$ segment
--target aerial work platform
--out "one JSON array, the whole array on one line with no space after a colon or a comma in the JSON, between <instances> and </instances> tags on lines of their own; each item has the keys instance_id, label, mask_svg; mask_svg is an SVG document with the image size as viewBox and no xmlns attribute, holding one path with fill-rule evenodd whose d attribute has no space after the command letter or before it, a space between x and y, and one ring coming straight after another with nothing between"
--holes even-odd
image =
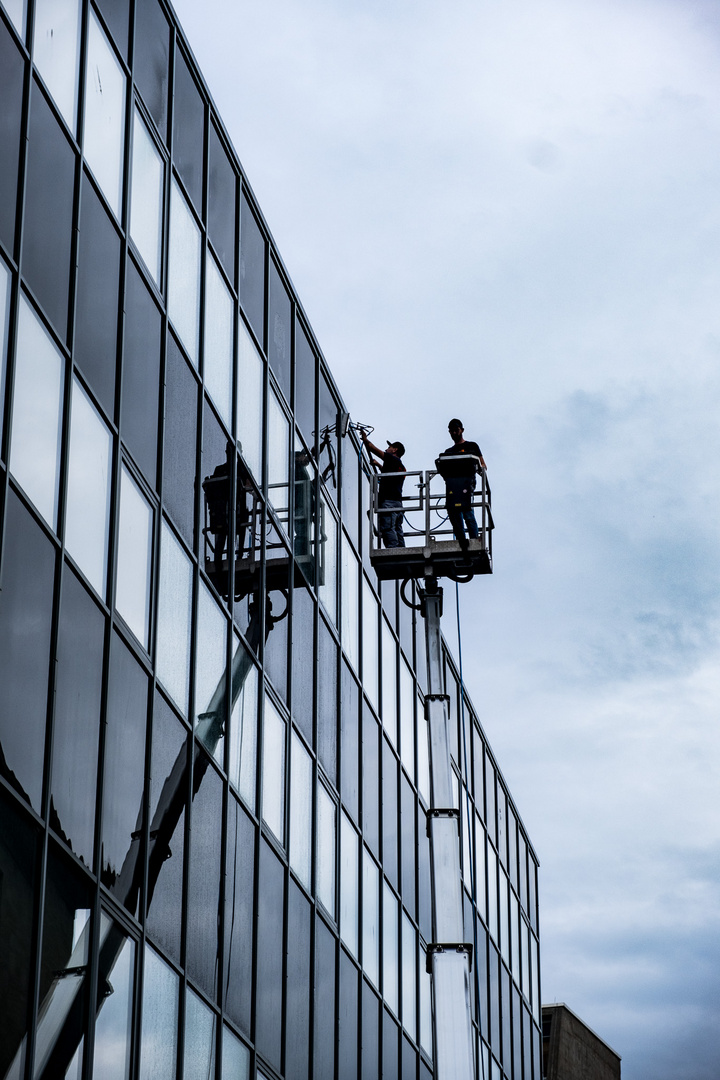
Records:
<instances>
[{"instance_id":1,"label":"aerial work platform","mask_svg":"<svg viewBox=\"0 0 720 1080\"><path fill-rule=\"evenodd\" d=\"M486 473L477 457L470 455L438 457L435 470L406 471L402 505L405 547L383 548L377 520L389 512L380 505L382 479L388 474L377 474L372 477L372 497L370 517L370 560L380 580L403 580L407 578L434 578L446 576L463 582L476 574L492 574L492 534L494 527L491 506L491 494ZM448 515L451 485L458 482L464 485L463 499L465 511L472 509L478 526L478 539L468 539L466 547L458 541Z\"/></svg>"}]
</instances>

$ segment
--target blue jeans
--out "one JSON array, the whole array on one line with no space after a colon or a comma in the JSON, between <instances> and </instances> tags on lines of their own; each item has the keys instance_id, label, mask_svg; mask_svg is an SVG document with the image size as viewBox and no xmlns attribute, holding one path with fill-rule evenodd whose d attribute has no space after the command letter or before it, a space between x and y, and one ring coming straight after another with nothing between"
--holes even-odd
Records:
<instances>
[{"instance_id":1,"label":"blue jeans","mask_svg":"<svg viewBox=\"0 0 720 1080\"><path fill-rule=\"evenodd\" d=\"M402 527L403 517L401 500L382 500L379 505L381 510L392 510L392 513L383 513L378 516L378 529L386 548L405 547L405 541Z\"/></svg>"},{"instance_id":2,"label":"blue jeans","mask_svg":"<svg viewBox=\"0 0 720 1080\"><path fill-rule=\"evenodd\" d=\"M466 536L465 531L465 526L467 526L467 532L470 538L478 538L479 534L478 526L473 509L465 511L448 511L448 517L458 541L464 540Z\"/></svg>"}]
</instances>

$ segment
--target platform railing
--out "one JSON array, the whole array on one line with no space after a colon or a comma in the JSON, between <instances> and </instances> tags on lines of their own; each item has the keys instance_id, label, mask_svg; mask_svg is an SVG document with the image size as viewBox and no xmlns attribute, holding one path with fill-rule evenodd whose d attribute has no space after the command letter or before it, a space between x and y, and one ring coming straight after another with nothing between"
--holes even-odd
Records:
<instances>
[{"instance_id":1,"label":"platform railing","mask_svg":"<svg viewBox=\"0 0 720 1080\"><path fill-rule=\"evenodd\" d=\"M402 498L403 530L407 547L427 547L437 540L452 541L456 539L446 506L446 482L437 470L415 470L405 472ZM470 500L470 505L475 513L481 547L491 555L493 523L491 505L491 493L485 468L476 475L476 486ZM378 524L378 518L392 512L380 506L380 484L389 476L396 478L396 473L377 474L371 476L370 547L371 554L383 550Z\"/></svg>"}]
</instances>

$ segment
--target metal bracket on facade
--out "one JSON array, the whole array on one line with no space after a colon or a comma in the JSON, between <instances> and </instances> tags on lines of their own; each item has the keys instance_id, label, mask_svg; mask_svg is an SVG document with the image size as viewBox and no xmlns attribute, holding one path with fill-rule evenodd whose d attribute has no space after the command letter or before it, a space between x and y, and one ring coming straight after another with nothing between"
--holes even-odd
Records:
<instances>
[{"instance_id":1,"label":"metal bracket on facade","mask_svg":"<svg viewBox=\"0 0 720 1080\"><path fill-rule=\"evenodd\" d=\"M457 820L459 827L460 819L460 811L453 807L447 808L431 808L426 811L426 836L431 837L431 821L435 818L453 818Z\"/></svg>"},{"instance_id":2,"label":"metal bracket on facade","mask_svg":"<svg viewBox=\"0 0 720 1080\"><path fill-rule=\"evenodd\" d=\"M447 952L463 953L467 955L469 964L469 970L472 971L473 953L473 947L472 943L459 942L461 943L428 943L426 949L426 970L428 974L432 974L432 958L433 954L439 954Z\"/></svg>"},{"instance_id":3,"label":"metal bracket on facade","mask_svg":"<svg viewBox=\"0 0 720 1080\"><path fill-rule=\"evenodd\" d=\"M450 696L445 693L429 693L424 696L424 701L443 701L450 702Z\"/></svg>"}]
</instances>

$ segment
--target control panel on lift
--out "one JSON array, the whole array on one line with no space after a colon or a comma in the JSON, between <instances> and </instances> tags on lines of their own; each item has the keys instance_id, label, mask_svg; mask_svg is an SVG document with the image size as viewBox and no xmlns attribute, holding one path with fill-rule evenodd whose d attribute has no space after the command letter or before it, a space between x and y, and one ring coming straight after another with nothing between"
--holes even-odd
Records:
<instances>
[{"instance_id":1,"label":"control panel on lift","mask_svg":"<svg viewBox=\"0 0 720 1080\"><path fill-rule=\"evenodd\" d=\"M372 498L370 516L370 560L381 580L397 580L446 576L459 581L467 581L476 574L492 574L492 534L494 526L491 507L491 494L485 470L475 455L457 454L438 457L434 470L406 471L402 498L404 547L382 547L383 515L389 511L383 509L381 498L382 475L376 474L372 477Z\"/></svg>"}]
</instances>

